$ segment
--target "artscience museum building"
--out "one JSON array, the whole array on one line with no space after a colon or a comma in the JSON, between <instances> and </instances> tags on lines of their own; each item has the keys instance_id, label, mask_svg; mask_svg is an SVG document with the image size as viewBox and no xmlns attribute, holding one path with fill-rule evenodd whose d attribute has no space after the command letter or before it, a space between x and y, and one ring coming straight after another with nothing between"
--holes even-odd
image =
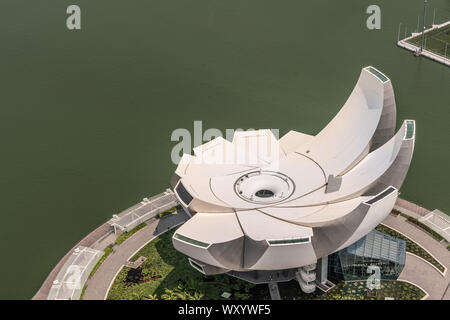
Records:
<instances>
[{"instance_id":1,"label":"artscience museum building","mask_svg":"<svg viewBox=\"0 0 450 320\"><path fill-rule=\"evenodd\" d=\"M370 233L393 209L413 155L415 136L415 120L404 120L396 132L396 107L393 87L389 78L373 67L364 67L351 94L336 116L315 136L292 131L277 139L270 130L237 131L231 142L219 137L193 149L194 155L184 154L171 181L175 194L190 218L173 234L173 246L188 257L191 265L206 275L225 273L256 283L298 280L303 291L312 293L316 286L326 282L328 256L350 246Z\"/></svg>"}]
</instances>

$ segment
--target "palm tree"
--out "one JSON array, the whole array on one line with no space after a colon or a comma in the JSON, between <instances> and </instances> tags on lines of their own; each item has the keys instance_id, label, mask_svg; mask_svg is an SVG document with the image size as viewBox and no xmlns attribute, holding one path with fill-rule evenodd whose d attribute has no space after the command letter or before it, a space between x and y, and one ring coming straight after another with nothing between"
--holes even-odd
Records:
<instances>
[{"instance_id":1,"label":"palm tree","mask_svg":"<svg viewBox=\"0 0 450 320\"><path fill-rule=\"evenodd\" d=\"M165 293L160 297L164 300L176 300L175 294L173 290L166 288L165 291Z\"/></svg>"}]
</instances>

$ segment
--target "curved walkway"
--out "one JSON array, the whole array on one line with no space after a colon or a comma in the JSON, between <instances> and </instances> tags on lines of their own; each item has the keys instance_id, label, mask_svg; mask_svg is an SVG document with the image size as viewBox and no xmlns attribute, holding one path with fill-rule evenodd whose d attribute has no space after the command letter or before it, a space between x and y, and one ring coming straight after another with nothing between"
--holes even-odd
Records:
<instances>
[{"instance_id":1,"label":"curved walkway","mask_svg":"<svg viewBox=\"0 0 450 320\"><path fill-rule=\"evenodd\" d=\"M121 244L113 248L113 252L107 257L94 274L86 283L86 289L82 300L102 300L106 299L109 290L117 275L123 267L126 262L138 251L149 242L161 234L175 226L184 222L189 217L181 210L162 219L153 219L147 222L147 226L138 231L131 237L126 240Z\"/></svg>"},{"instance_id":2,"label":"curved walkway","mask_svg":"<svg viewBox=\"0 0 450 320\"><path fill-rule=\"evenodd\" d=\"M447 289L450 283L450 272L447 272L444 276L434 267L422 259L412 254L407 254L405 267L400 275L399 280L405 280L417 285L424 289L429 295L428 299L435 300L445 299L450 300L450 290ZM450 252L441 244L426 232L406 221L406 217L390 215L381 223L402 233L424 248L430 253L442 264L448 269L450 268Z\"/></svg>"},{"instance_id":3,"label":"curved walkway","mask_svg":"<svg viewBox=\"0 0 450 320\"><path fill-rule=\"evenodd\" d=\"M110 225L105 223L100 226L90 233L75 245L71 250L67 252L65 256L60 260L47 277L37 293L33 296L32 300L46 300L49 294L51 288L56 277L66 262L73 253L75 249L81 246L88 247L92 246L106 237L113 232Z\"/></svg>"},{"instance_id":4,"label":"curved walkway","mask_svg":"<svg viewBox=\"0 0 450 320\"><path fill-rule=\"evenodd\" d=\"M442 275L434 268L433 268L426 262L422 259L414 255L407 253L406 258L406 263L404 268L398 280L405 280L418 286L424 290L429 295L427 299L436 300L440 300L442 296L445 289L445 287L443 291ZM436 288L436 284L438 284L438 288Z\"/></svg>"}]
</instances>

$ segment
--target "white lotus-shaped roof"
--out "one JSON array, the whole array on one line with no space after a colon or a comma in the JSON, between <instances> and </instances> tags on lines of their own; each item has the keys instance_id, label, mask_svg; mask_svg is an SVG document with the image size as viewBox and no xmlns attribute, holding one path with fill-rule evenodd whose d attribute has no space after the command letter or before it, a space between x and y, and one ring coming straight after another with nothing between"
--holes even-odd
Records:
<instances>
[{"instance_id":1,"label":"white lotus-shaped roof","mask_svg":"<svg viewBox=\"0 0 450 320\"><path fill-rule=\"evenodd\" d=\"M194 155L184 154L172 180L175 192L181 203L193 216L174 235L173 242L176 248L190 257L211 273L217 273L232 270L273 270L297 267L313 263L319 258L345 247L358 240L369 232L387 216L393 207L411 161L414 146L415 124L413 120L405 120L395 134L396 116L395 98L391 82L384 74L372 67L362 68L359 79L348 100L330 123L315 136L291 131L278 140L270 130L238 131L231 142L220 137L193 149Z\"/></svg>"}]
</instances>

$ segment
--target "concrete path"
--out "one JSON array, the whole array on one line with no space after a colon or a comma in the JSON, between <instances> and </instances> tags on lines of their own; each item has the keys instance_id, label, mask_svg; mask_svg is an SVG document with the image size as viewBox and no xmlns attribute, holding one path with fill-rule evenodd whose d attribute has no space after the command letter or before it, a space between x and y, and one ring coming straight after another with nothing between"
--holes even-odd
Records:
<instances>
[{"instance_id":1,"label":"concrete path","mask_svg":"<svg viewBox=\"0 0 450 320\"><path fill-rule=\"evenodd\" d=\"M440 300L444 293L446 285L442 276L435 268L431 267L428 263L414 255L407 253L406 258L406 263L404 268L402 272L399 277L399 280L405 280L414 284L426 291L430 296L426 299L433 300Z\"/></svg>"},{"instance_id":2,"label":"concrete path","mask_svg":"<svg viewBox=\"0 0 450 320\"><path fill-rule=\"evenodd\" d=\"M143 228L119 245L114 247L114 251L108 256L93 276L87 282L83 300L102 300L106 299L109 289L117 275L128 260L138 251L157 236L167 231L173 227L182 223L188 219L188 216L181 210L178 212L160 219L152 219L147 222L147 226Z\"/></svg>"},{"instance_id":3,"label":"concrete path","mask_svg":"<svg viewBox=\"0 0 450 320\"><path fill-rule=\"evenodd\" d=\"M428 263L413 255L407 253L406 260L406 264L399 278L401 280L405 280L418 285L426 291L429 295L428 299L434 299L438 300L443 299L447 300L450 299L450 289L447 289L450 284L450 272L448 271L444 276ZM443 265L448 269L450 268L450 253L445 246L440 243L427 233L407 221L404 217L400 216L389 215L382 223L402 233L424 248L432 255Z\"/></svg>"}]
</instances>

